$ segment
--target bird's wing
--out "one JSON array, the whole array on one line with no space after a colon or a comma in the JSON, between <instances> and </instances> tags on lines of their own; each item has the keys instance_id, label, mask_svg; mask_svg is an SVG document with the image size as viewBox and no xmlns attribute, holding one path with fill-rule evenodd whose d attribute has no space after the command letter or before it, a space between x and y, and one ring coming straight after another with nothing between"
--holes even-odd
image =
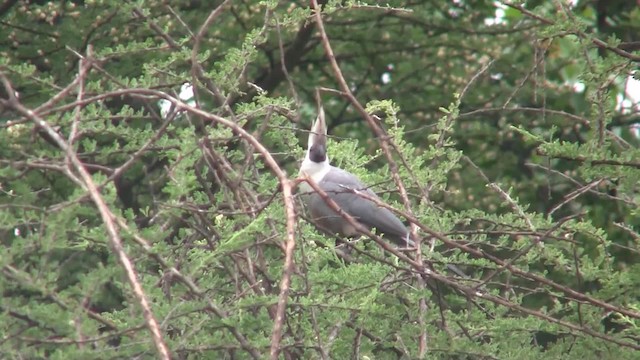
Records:
<instances>
[{"instance_id":1,"label":"bird's wing","mask_svg":"<svg viewBox=\"0 0 640 360\"><path fill-rule=\"evenodd\" d=\"M376 228L378 233L382 233L389 239L401 245L407 245L408 230L402 222L390 211L384 207L380 207L374 202L355 194L352 190L361 191L372 197L377 198L376 194L364 186L356 176L338 168L332 167L331 171L323 178L319 185L336 203L341 209L369 228ZM314 218L323 218L325 222L324 226L333 229L338 229L347 221L329 207L319 195L315 194L312 199L311 210Z\"/></svg>"}]
</instances>

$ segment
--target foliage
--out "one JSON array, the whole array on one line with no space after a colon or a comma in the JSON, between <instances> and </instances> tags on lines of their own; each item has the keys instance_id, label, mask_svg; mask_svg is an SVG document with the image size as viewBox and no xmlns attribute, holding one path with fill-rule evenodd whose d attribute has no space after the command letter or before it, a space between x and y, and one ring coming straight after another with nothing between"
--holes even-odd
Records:
<instances>
[{"instance_id":1,"label":"foliage","mask_svg":"<svg viewBox=\"0 0 640 360\"><path fill-rule=\"evenodd\" d=\"M447 359L634 358L638 349L640 230L638 103L620 107L629 76L638 77L640 11L628 1L497 3L490 1L320 1L329 44L323 44L310 2L244 1L17 1L0 4L0 213L1 265L0 350L4 358L95 359L155 358L163 342L175 359L268 357L273 346L281 358L366 359L411 358ZM356 174L394 208L410 213L421 230L425 267L392 255L365 238L346 245L318 233L296 206L294 267L287 267L287 207L283 190L291 183L278 174L280 168L294 180L315 108L314 93L320 87L330 133L329 151L332 163ZM388 139L377 137L339 85L339 78L328 61L324 45L331 45L343 76L356 98L386 131ZM447 273L444 263L455 263L469 275L468 279ZM398 174L411 202L406 207L393 174ZM192 84L193 98L179 94ZM283 290L283 278L291 278L288 292ZM282 322L275 314L285 304ZM145 298L152 316L145 317ZM155 323L160 337L151 336Z\"/></svg>"}]
</instances>

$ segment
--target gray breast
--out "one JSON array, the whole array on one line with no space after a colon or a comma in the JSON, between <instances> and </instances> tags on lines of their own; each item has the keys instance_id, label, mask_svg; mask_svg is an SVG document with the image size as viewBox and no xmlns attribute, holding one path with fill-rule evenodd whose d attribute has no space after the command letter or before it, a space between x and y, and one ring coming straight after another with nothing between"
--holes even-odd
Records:
<instances>
[{"instance_id":1,"label":"gray breast","mask_svg":"<svg viewBox=\"0 0 640 360\"><path fill-rule=\"evenodd\" d=\"M330 171L318 184L341 209L353 217L364 226L370 229L375 228L377 233L397 244L402 246L411 245L406 243L408 232L404 224L389 210L379 206L372 201L353 193L350 189L354 189L365 193L374 198L378 198L374 192L364 186L357 177L341 169L332 166ZM319 194L312 192L302 196L317 227L326 233L337 234L344 236L353 236L357 234L356 230L339 214L331 209Z\"/></svg>"}]
</instances>

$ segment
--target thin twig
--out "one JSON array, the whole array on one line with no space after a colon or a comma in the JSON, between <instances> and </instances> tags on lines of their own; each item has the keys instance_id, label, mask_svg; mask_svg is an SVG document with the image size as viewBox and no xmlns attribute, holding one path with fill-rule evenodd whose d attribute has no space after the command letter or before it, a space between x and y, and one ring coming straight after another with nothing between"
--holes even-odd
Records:
<instances>
[{"instance_id":1,"label":"thin twig","mask_svg":"<svg viewBox=\"0 0 640 360\"><path fill-rule=\"evenodd\" d=\"M552 214L565 205L574 200L581 195L600 185L604 180L604 179L593 180L591 183L585 185L580 188L575 190L563 197L562 201L556 205L550 210L549 209L548 215L554 215Z\"/></svg>"},{"instance_id":2,"label":"thin twig","mask_svg":"<svg viewBox=\"0 0 640 360\"><path fill-rule=\"evenodd\" d=\"M640 55L636 55L628 52L620 48L612 46L603 41L595 37L590 39L590 41L597 46L604 49L611 51L616 54L623 57L635 62L640 62ZM515 9L519 11L523 14L527 16L537 20L545 24L549 25L553 25L556 23L553 21L545 18L525 8L524 5L514 3L507 1L500 1L504 5ZM585 32L576 32L575 36L576 35L584 38L588 36Z\"/></svg>"},{"instance_id":3,"label":"thin twig","mask_svg":"<svg viewBox=\"0 0 640 360\"><path fill-rule=\"evenodd\" d=\"M216 100L221 104L224 102L225 98L216 86L208 78L197 58L202 40L203 40L211 23L221 15L226 6L229 2L229 0L225 0L209 14L207 18L200 27L200 29L194 37L194 43L191 56L191 61L193 76L206 84L208 89ZM197 87L194 86L194 94L198 101Z\"/></svg>"},{"instance_id":4,"label":"thin twig","mask_svg":"<svg viewBox=\"0 0 640 360\"><path fill-rule=\"evenodd\" d=\"M369 126L380 140L379 142L382 150L385 155L392 177L399 191L404 206L407 212L412 213L411 204L406 189L398 172L398 167L392 155L389 144L391 142L388 137L380 127L376 120L372 117L360 103L354 95L347 83L338 64L325 29L320 9L317 0L312 0L312 6L314 11L316 23L327 58L330 63L336 79L341 90L352 105L367 122ZM423 268L421 245L421 240L417 235L417 227L413 224L410 225L410 234L416 244L416 249L415 254L418 268ZM424 330L421 335L419 344L420 348L420 354L426 353L426 327L423 327ZM423 318L426 306L425 302L425 306L421 306L420 317ZM421 287L424 287L423 279L418 276L418 282Z\"/></svg>"},{"instance_id":5,"label":"thin twig","mask_svg":"<svg viewBox=\"0 0 640 360\"><path fill-rule=\"evenodd\" d=\"M98 190L91 176L85 168L72 147L42 118L31 110L23 106L16 97L9 81L3 72L0 72L0 78L9 96L8 105L19 113L32 121L46 132L66 154L82 181L85 188L89 193L100 214L106 228L112 247L124 269L135 296L141 308L148 327L152 335L153 342L161 359L170 360L171 356L162 336L160 328L154 316L141 284L134 266L125 251L117 228L113 219L113 215Z\"/></svg>"}]
</instances>

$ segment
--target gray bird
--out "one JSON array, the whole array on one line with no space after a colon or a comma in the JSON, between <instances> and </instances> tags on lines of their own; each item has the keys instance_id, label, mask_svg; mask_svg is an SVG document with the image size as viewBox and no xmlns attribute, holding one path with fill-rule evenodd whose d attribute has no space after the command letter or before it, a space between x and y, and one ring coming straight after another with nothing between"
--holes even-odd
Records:
<instances>
[{"instance_id":1,"label":"gray bird","mask_svg":"<svg viewBox=\"0 0 640 360\"><path fill-rule=\"evenodd\" d=\"M318 116L312 127L308 140L308 148L300 169L299 175L305 175L309 177L344 211L369 230L376 229L377 233L402 248L412 247L416 244L410 237L410 233L404 224L400 221L396 215L386 208L378 206L375 202L355 194L353 190L366 193L373 198L380 199L377 195L367 187L354 175L342 169L330 165L327 155L327 130L325 122L324 109L320 107ZM310 213L315 226L324 233L346 237L353 237L359 235L358 231L342 216L333 210L319 194L307 182L301 182L300 187L302 199ZM466 274L455 265L447 264L446 268L453 273L461 277L468 278Z\"/></svg>"},{"instance_id":2,"label":"gray bird","mask_svg":"<svg viewBox=\"0 0 640 360\"><path fill-rule=\"evenodd\" d=\"M365 227L371 230L375 228L378 234L401 247L411 247L415 244L410 238L410 234L406 227L391 211L386 208L378 206L375 202L355 194L352 190L363 192L374 198L378 199L377 195L367 187L354 175L342 169L330 165L327 155L327 131L324 114L324 110L320 107L318 116L312 127L308 140L308 148L300 169L300 175L306 175L315 181L322 190L344 211ZM312 220L317 228L325 233L347 237L358 236L358 231L345 218L331 208L322 197L311 188L305 181L300 184L302 199L310 213Z\"/></svg>"}]
</instances>

